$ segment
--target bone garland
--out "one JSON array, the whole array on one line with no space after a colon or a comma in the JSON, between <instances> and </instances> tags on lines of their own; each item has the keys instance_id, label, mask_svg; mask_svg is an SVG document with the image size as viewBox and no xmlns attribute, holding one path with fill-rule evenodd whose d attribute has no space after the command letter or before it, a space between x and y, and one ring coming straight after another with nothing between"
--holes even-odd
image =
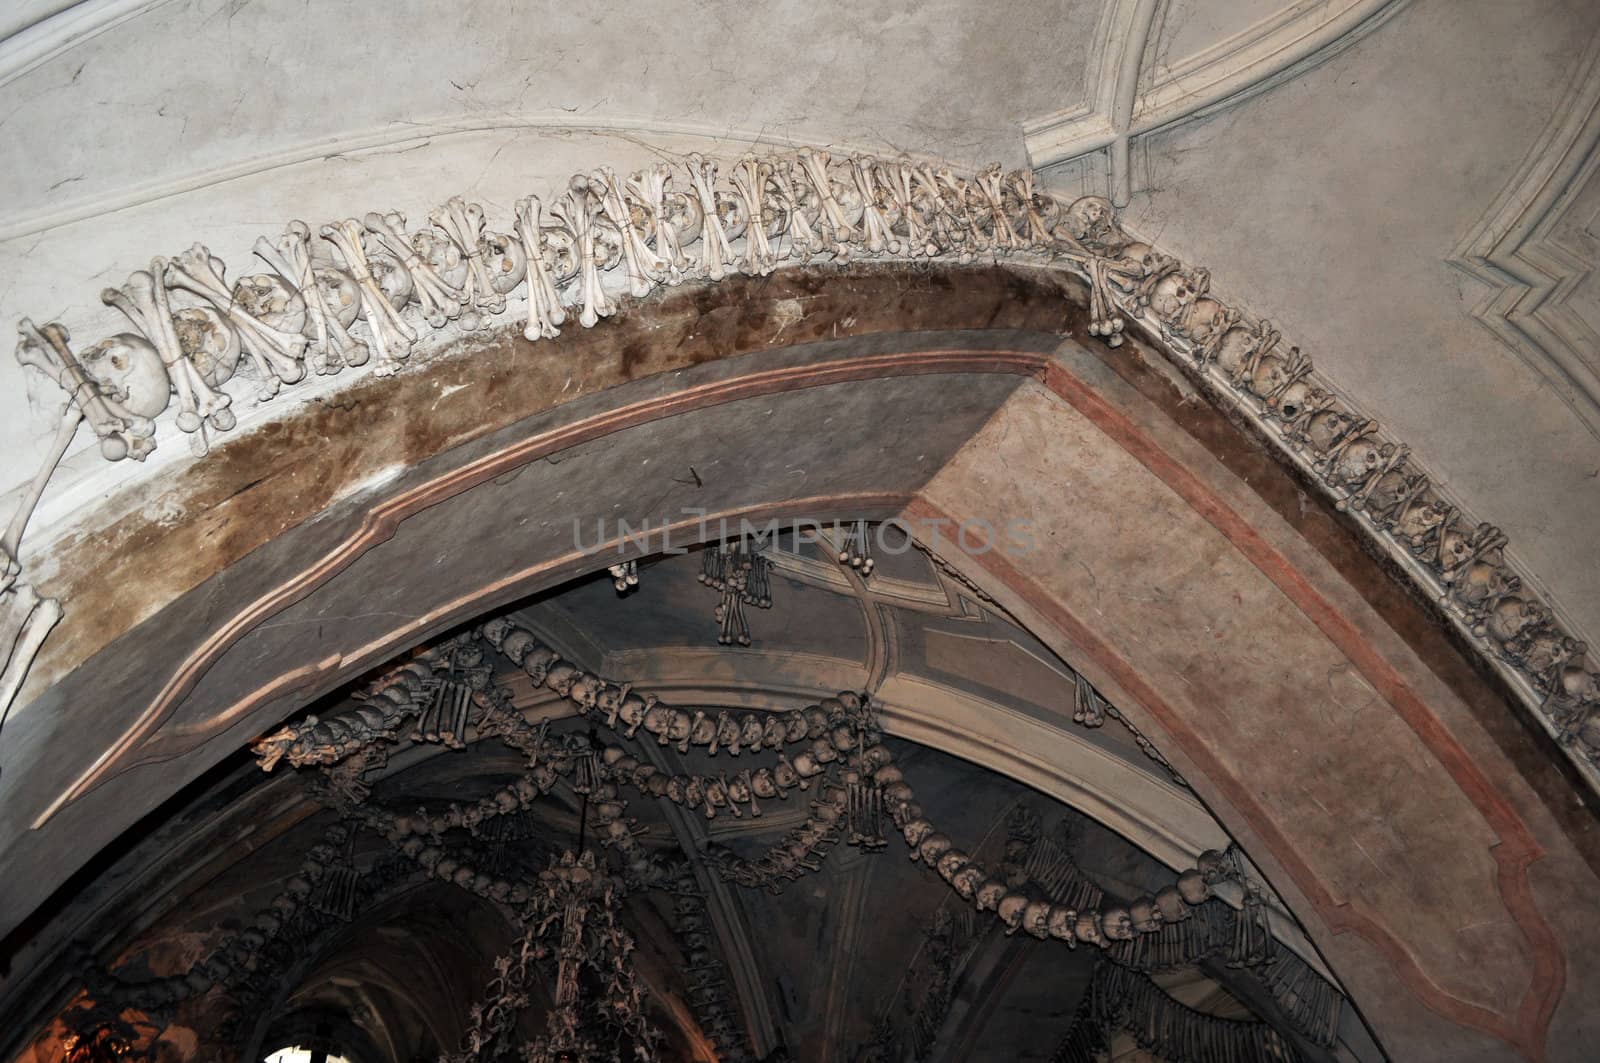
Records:
<instances>
[{"instance_id":1,"label":"bone garland","mask_svg":"<svg viewBox=\"0 0 1600 1063\"><path fill-rule=\"evenodd\" d=\"M164 280L167 270L166 259L155 258L149 272L135 271L120 289L106 288L101 293L102 300L120 310L140 331L157 352L166 377L179 400L179 409L175 419L177 426L186 433L197 433L204 423L219 431L231 430L237 420L229 408L231 397L213 388L182 348L177 334Z\"/></svg>"},{"instance_id":2,"label":"bone garland","mask_svg":"<svg viewBox=\"0 0 1600 1063\"><path fill-rule=\"evenodd\" d=\"M137 981L126 981L90 962L78 965L86 974L87 987L91 996L118 1009L134 1008L154 1015L185 999L205 993L216 985L232 985L259 966L258 956L291 928L330 869L338 865L339 855L349 842L350 828L342 823L331 826L308 852L295 874L286 880L284 888L262 908L245 928L228 936L184 974Z\"/></svg>"},{"instance_id":3,"label":"bone garland","mask_svg":"<svg viewBox=\"0 0 1600 1063\"><path fill-rule=\"evenodd\" d=\"M553 254L547 247L542 224L542 203L537 197L529 196L517 201L515 230L522 243L526 265L526 278L528 286L528 321L524 331L525 338L531 341L559 336L559 326L565 322L566 316L551 270Z\"/></svg>"},{"instance_id":4,"label":"bone garland","mask_svg":"<svg viewBox=\"0 0 1600 1063\"><path fill-rule=\"evenodd\" d=\"M641 762L620 746L605 747L602 756L613 778L647 796L667 799L690 810L702 810L709 820L725 809L740 819L747 813L754 819L761 816L759 800L786 798L788 790L797 786L804 791L808 786L807 777L802 777L781 753L776 768L743 769L732 776L669 775Z\"/></svg>"},{"instance_id":5,"label":"bone garland","mask_svg":"<svg viewBox=\"0 0 1600 1063\"><path fill-rule=\"evenodd\" d=\"M819 799L813 803L813 814L800 826L792 830L758 857L746 860L722 848L713 852L712 861L722 879L750 889L764 889L775 895L781 893L785 883L799 879L803 874L821 871L821 862L840 839L840 825L845 815L847 793L843 787L826 783L821 786Z\"/></svg>"},{"instance_id":6,"label":"bone garland","mask_svg":"<svg viewBox=\"0 0 1600 1063\"><path fill-rule=\"evenodd\" d=\"M846 712L860 697L847 691L802 710L781 713L749 714L736 718L725 710L714 719L701 710L691 713L665 705L653 695L635 693L629 684L615 684L584 673L542 644L528 629L504 618L487 622L480 631L485 641L524 670L535 684L546 686L570 701L583 715L631 739L641 728L656 736L659 745L675 744L684 753L690 746L703 747L712 755L723 749L732 755L759 748L775 749L808 741L812 745L792 758L792 767L802 779L817 773L816 766L837 758L837 746L829 753L822 741L833 742L836 714Z\"/></svg>"},{"instance_id":7,"label":"bone garland","mask_svg":"<svg viewBox=\"0 0 1600 1063\"><path fill-rule=\"evenodd\" d=\"M330 266L319 269L313 266L310 229L303 221L290 221L275 245L262 236L254 244L255 253L270 265L287 284L298 290L304 301L308 332L312 343L308 357L314 371L323 375L336 373L345 366L358 367L366 363L370 355L368 345L351 336L347 326L358 311L360 296L358 291L348 309L349 318L342 316L343 307L330 303L324 282L329 280L337 293L346 282L353 285L354 281Z\"/></svg>"},{"instance_id":8,"label":"bone garland","mask_svg":"<svg viewBox=\"0 0 1600 1063\"><path fill-rule=\"evenodd\" d=\"M361 225L352 218L321 227L320 235L340 251L346 270L358 285L361 294L362 314L375 350L374 372L379 376L392 374L409 355L411 346L417 341L417 333L404 321L373 273L375 257L369 257L364 244ZM396 262L396 271L404 274L408 291L415 294L415 287L409 274Z\"/></svg>"},{"instance_id":9,"label":"bone garland","mask_svg":"<svg viewBox=\"0 0 1600 1063\"><path fill-rule=\"evenodd\" d=\"M679 865L666 876L665 885L675 896L671 925L684 957L683 971L689 984L688 1003L704 1033L712 1040L718 1059L733 1063L755 1063L744 1036L723 965L717 954L717 942L704 896L687 862Z\"/></svg>"},{"instance_id":10,"label":"bone garland","mask_svg":"<svg viewBox=\"0 0 1600 1063\"><path fill-rule=\"evenodd\" d=\"M1296 348L1283 351L1278 334L1266 321L1255 322L1211 295L1206 271L1187 268L1132 239L1121 229L1107 200L1086 196L1072 205L1061 230L1089 251L1097 304L1138 323L1180 357L1215 398L1245 411L1308 468L1337 503L1377 539L1414 563L1409 569L1435 591L1441 611L1490 654L1516 671L1538 693L1540 714L1594 786L1600 781L1600 681L1586 660L1587 645L1566 632L1512 568L1503 534L1491 525L1472 521L1433 487L1428 474L1415 467L1404 444L1386 437L1378 424L1349 408L1315 373L1310 360Z\"/></svg>"},{"instance_id":11,"label":"bone garland","mask_svg":"<svg viewBox=\"0 0 1600 1063\"><path fill-rule=\"evenodd\" d=\"M262 399L276 395L282 383L294 384L305 376L305 367L302 360L306 345L305 337L300 333L304 320L303 302L297 290L285 286L286 302L298 302L300 319L297 323L291 318L286 321L291 327L279 328L246 312L236 292L229 289L224 278L225 265L203 245L198 243L169 261L164 278L167 287L188 292L207 301L226 318L240 336L243 348L255 364Z\"/></svg>"}]
</instances>

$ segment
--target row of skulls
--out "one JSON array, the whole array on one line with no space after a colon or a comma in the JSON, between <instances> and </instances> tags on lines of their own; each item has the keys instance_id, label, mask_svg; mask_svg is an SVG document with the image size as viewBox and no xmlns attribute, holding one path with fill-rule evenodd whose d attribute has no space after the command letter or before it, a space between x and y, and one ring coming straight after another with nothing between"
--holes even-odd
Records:
<instances>
[{"instance_id":1,"label":"row of skulls","mask_svg":"<svg viewBox=\"0 0 1600 1063\"><path fill-rule=\"evenodd\" d=\"M203 451L208 431L225 432L238 422L226 384L237 374L253 378L260 400L273 398L283 385L368 364L378 374L394 373L430 330L458 333L489 328L521 290L526 309L525 335L530 341L555 337L570 320L588 328L619 310L616 289L638 298L690 279L718 280L732 273L767 275L781 263L884 255L971 261L980 256L1055 251L1063 212L1055 200L1035 189L1031 171L1004 172L997 164L969 178L941 166L803 150L724 163L693 153L677 165L660 161L624 178L605 166L571 178L565 190L546 200L530 195L516 202L514 217L497 230L481 206L453 197L414 228L400 211L375 211L316 226L295 219L276 238L260 237L252 249L266 271L244 273L230 284L226 264L201 243L171 257L158 257L101 296L133 326L75 352L64 324L22 322L19 357L57 382L96 431L107 459L144 458L154 448L154 422L176 404L173 420Z\"/></svg>"}]
</instances>

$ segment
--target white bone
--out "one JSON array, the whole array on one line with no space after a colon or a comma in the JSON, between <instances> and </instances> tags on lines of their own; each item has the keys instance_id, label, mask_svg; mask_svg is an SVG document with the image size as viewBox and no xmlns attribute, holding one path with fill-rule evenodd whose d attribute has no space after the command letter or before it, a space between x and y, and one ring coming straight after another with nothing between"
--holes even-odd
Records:
<instances>
[{"instance_id":1,"label":"white bone","mask_svg":"<svg viewBox=\"0 0 1600 1063\"><path fill-rule=\"evenodd\" d=\"M850 161L853 179L863 204L863 232L868 251L873 254L880 254L887 250L890 254L899 254L902 246L900 241L892 232L878 205L878 191L872 168L875 160L853 156Z\"/></svg>"},{"instance_id":2,"label":"white bone","mask_svg":"<svg viewBox=\"0 0 1600 1063\"><path fill-rule=\"evenodd\" d=\"M876 167L877 178L895 204L906 231L905 247L908 255L912 257L924 256L933 257L940 249L931 232L925 232L915 202L915 179L913 167L899 161L879 161Z\"/></svg>"},{"instance_id":3,"label":"white bone","mask_svg":"<svg viewBox=\"0 0 1600 1063\"><path fill-rule=\"evenodd\" d=\"M158 257L152 260L150 272L136 271L120 289L102 290L102 300L120 310L157 349L180 401L176 422L181 431L197 433L204 421L219 431L231 430L236 420L229 407L231 398L213 388L183 352L174 328L166 285L160 280L167 271L167 260Z\"/></svg>"},{"instance_id":4,"label":"white bone","mask_svg":"<svg viewBox=\"0 0 1600 1063\"><path fill-rule=\"evenodd\" d=\"M836 260L842 263L848 261L850 254L850 244L856 237L855 231L842 206L834 194L832 183L827 171L831 156L827 153L804 149L797 154L803 174L809 181L817 196L822 210L822 217Z\"/></svg>"},{"instance_id":5,"label":"white bone","mask_svg":"<svg viewBox=\"0 0 1600 1063\"><path fill-rule=\"evenodd\" d=\"M787 217L786 227L789 238L789 256L804 261L826 250L826 240L812 227L801 200L800 190L804 187L803 176L797 181L793 172L800 167L796 161L781 158L773 163L771 173L774 192Z\"/></svg>"},{"instance_id":6,"label":"white bone","mask_svg":"<svg viewBox=\"0 0 1600 1063\"><path fill-rule=\"evenodd\" d=\"M975 183L988 208L992 223L993 234L992 238L995 251L1008 252L1023 247L1023 241L1016 235L1004 205L1003 174L999 164L991 164L978 174Z\"/></svg>"},{"instance_id":7,"label":"white bone","mask_svg":"<svg viewBox=\"0 0 1600 1063\"><path fill-rule=\"evenodd\" d=\"M632 221L631 214L614 171L608 167L599 167L590 176L591 188L596 191L600 205L606 217L621 235L623 253L627 264L631 294L638 299L648 295L667 272L667 265L647 244Z\"/></svg>"},{"instance_id":8,"label":"white bone","mask_svg":"<svg viewBox=\"0 0 1600 1063\"><path fill-rule=\"evenodd\" d=\"M600 279L596 245L596 203L589 181L581 175L576 175L569 181L569 190L550 210L562 221L572 236L578 274L577 302L580 306L579 321L584 328L593 327L601 317L608 317L616 312L617 306L604 290Z\"/></svg>"},{"instance_id":9,"label":"white bone","mask_svg":"<svg viewBox=\"0 0 1600 1063\"><path fill-rule=\"evenodd\" d=\"M717 163L713 160L708 160L698 153L688 155L687 164L702 212L701 245L701 269L703 274L713 280L720 280L735 261L731 245L722 225L716 197L715 182L717 175Z\"/></svg>"},{"instance_id":10,"label":"white bone","mask_svg":"<svg viewBox=\"0 0 1600 1063\"><path fill-rule=\"evenodd\" d=\"M662 279L669 285L679 285L692 267L692 260L684 253L677 226L672 222L668 202L671 197L691 205L698 202L687 196L667 191L673 172L666 163L657 163L647 170L633 174L626 182L628 190L646 211L652 230L655 256L663 268ZM693 239L694 233L686 238Z\"/></svg>"},{"instance_id":11,"label":"white bone","mask_svg":"<svg viewBox=\"0 0 1600 1063\"><path fill-rule=\"evenodd\" d=\"M99 440L101 453L106 459L115 461L128 457L141 461L153 450L154 423L149 419L132 415L101 395L68 346L69 334L59 323L48 323L40 330L27 317L18 322L22 339L16 352L21 365L37 368L57 384L68 396L68 406L62 419L81 417L88 421ZM17 542L11 541L13 551Z\"/></svg>"},{"instance_id":12,"label":"white bone","mask_svg":"<svg viewBox=\"0 0 1600 1063\"><path fill-rule=\"evenodd\" d=\"M542 229L542 204L537 197L529 196L517 201L515 229L521 241L527 262L526 277L529 295L528 321L523 334L530 341L557 336L566 318L550 269Z\"/></svg>"},{"instance_id":13,"label":"white bone","mask_svg":"<svg viewBox=\"0 0 1600 1063\"><path fill-rule=\"evenodd\" d=\"M433 328L442 328L446 322L461 317L465 300L465 292L442 277L432 264L421 257L414 240L408 240L401 234L406 220L399 212L392 211L384 215L369 211L362 220L366 230L374 235L380 246L399 259L412 278L414 286L413 293L426 320Z\"/></svg>"},{"instance_id":14,"label":"white bone","mask_svg":"<svg viewBox=\"0 0 1600 1063\"><path fill-rule=\"evenodd\" d=\"M169 263L164 279L169 287L185 290L208 301L225 316L240 334L245 350L256 364L261 380L261 395L266 398L276 394L281 383L296 383L304 377L305 369L302 359L307 342L302 334L275 328L247 313L234 299L224 280L222 261L212 256L204 245L197 243Z\"/></svg>"},{"instance_id":15,"label":"white bone","mask_svg":"<svg viewBox=\"0 0 1600 1063\"><path fill-rule=\"evenodd\" d=\"M312 265L309 227L302 221L294 220L289 223L275 245L262 236L254 244L255 253L265 261L287 282L297 287L305 300L306 312L314 346L310 361L314 369L321 374L337 373L344 365L357 366L365 364L371 354L367 345L354 338L326 301Z\"/></svg>"},{"instance_id":16,"label":"white bone","mask_svg":"<svg viewBox=\"0 0 1600 1063\"><path fill-rule=\"evenodd\" d=\"M766 190L772 167L770 163L758 159L754 154L745 153L731 175L731 181L743 201L748 218L746 230L746 251L741 269L748 274L769 275L774 269L778 258L768 239L765 217Z\"/></svg>"},{"instance_id":17,"label":"white bone","mask_svg":"<svg viewBox=\"0 0 1600 1063\"><path fill-rule=\"evenodd\" d=\"M373 276L363 243L361 226L352 218L321 227L321 235L336 247L344 260L346 270L358 284L362 294L363 310L376 355L374 370L378 375L390 375L398 369L398 363L409 355L410 347L417 339L416 333L401 317Z\"/></svg>"},{"instance_id":18,"label":"white bone","mask_svg":"<svg viewBox=\"0 0 1600 1063\"><path fill-rule=\"evenodd\" d=\"M452 197L443 208L434 210L430 215L431 221L448 235L465 257L471 283L471 301L478 309L494 314L503 313L506 303L505 295L496 288L483 259L482 238L484 217L481 205L465 203L460 197Z\"/></svg>"}]
</instances>

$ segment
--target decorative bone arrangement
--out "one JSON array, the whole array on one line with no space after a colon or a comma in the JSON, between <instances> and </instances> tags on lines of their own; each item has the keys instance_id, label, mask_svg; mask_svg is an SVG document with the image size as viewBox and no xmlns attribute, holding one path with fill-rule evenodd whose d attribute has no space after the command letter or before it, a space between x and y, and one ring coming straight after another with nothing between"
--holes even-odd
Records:
<instances>
[{"instance_id":1,"label":"decorative bone arrangement","mask_svg":"<svg viewBox=\"0 0 1600 1063\"><path fill-rule=\"evenodd\" d=\"M869 698L846 691L798 711L708 714L672 708L655 696L585 673L512 621L496 620L405 661L356 696L353 708L304 719L260 740L254 748L264 771L283 763L318 771L312 792L344 818L309 854L305 866L252 924L183 976L136 983L99 975L88 988L97 1005L80 1017L99 1022L106 1002L156 1016L216 986L261 985L254 956L299 920L347 920L368 890L351 832L373 835L412 874L454 885L500 906L524 926L524 938L498 965L485 999L472 1013L467 1039L444 1063L472 1063L515 1050L532 1058L591 1057L598 1022L648 1061L655 1039L641 986L628 959L633 943L617 922L623 895L631 890L664 890L677 898L673 919L690 976L689 1003L728 1060L748 1059L704 901L687 864L665 865L640 840L624 791L671 801L711 816L760 816L760 802L811 794L813 816L768 853L752 861L714 853L711 868L733 883L776 891L810 869L839 841L870 851L884 848L890 826L949 890L965 921L978 929L989 914L1005 932L1092 946L1111 958L1143 938L1166 938L1202 951L1174 928L1196 919L1206 941L1215 938L1213 885L1240 872L1230 854L1208 853L1173 883L1125 907L1107 903L1047 846L1011 847L993 874L933 826L884 743ZM455 748L496 737L526 758L525 774L470 804L410 812L374 805L369 787L393 746L406 741ZM588 724L628 740L699 749L712 756L770 759L732 773L674 776L644 763L623 746L530 723L495 677L489 654L500 654L536 684L564 698ZM533 832L500 830L561 784L580 798L596 838L618 858L604 862L580 843L538 874L494 858L494 845ZM514 1046L514 1020L532 964L555 969L557 1008L538 1042ZM598 1001L580 999L578 970L604 983ZM1139 970L1140 951L1117 962ZM1245 936L1266 935L1264 923Z\"/></svg>"},{"instance_id":2,"label":"decorative bone arrangement","mask_svg":"<svg viewBox=\"0 0 1600 1063\"><path fill-rule=\"evenodd\" d=\"M1343 400L1271 325L1219 300L1204 269L1187 266L1124 231L1106 198L1086 195L1067 205L1037 187L1032 171L1003 172L997 164L966 178L946 167L807 149L726 163L693 154L675 166L661 161L624 179L605 167L574 176L555 197L525 196L496 228L482 207L454 197L412 230L399 212L370 212L316 227L292 220L278 237L257 240L255 253L271 272L245 274L229 286L225 265L201 245L133 273L123 286L102 293L134 326L74 354L64 325L23 323L19 357L54 380L97 436L105 458L142 460L154 447L156 422L167 414L199 451L237 422L226 385L238 374L251 377L262 400L306 377L366 365L379 374L396 372L419 344L486 327L516 303L525 306L524 334L531 342L553 338L572 320L591 328L620 306L606 282L635 298L690 280L770 273L776 266L885 256L964 263L1009 256L1066 267L1089 281L1091 333L1118 347L1132 327L1174 354L1215 400L1255 421L1299 465L1436 599L1442 613L1519 678L1518 690L1593 786L1600 790L1600 678L1587 662L1587 644L1570 634L1509 562L1500 530L1465 516L1409 457L1409 449ZM2 711L56 616L52 604L12 646L0 701ZM33 598L7 590L1 635L34 614ZM743 599L724 609L724 639L741 639ZM72 439L69 430L41 469L41 489ZM846 546L846 561L866 574L870 559ZM14 569L19 542L12 539L4 567Z\"/></svg>"},{"instance_id":3,"label":"decorative bone arrangement","mask_svg":"<svg viewBox=\"0 0 1600 1063\"><path fill-rule=\"evenodd\" d=\"M702 570L696 578L720 594L721 598L714 615L719 626L718 643L724 645L750 646L752 641L744 606L766 609L771 607L770 575L771 563L754 542L742 538L731 542L711 545L702 550Z\"/></svg>"}]
</instances>

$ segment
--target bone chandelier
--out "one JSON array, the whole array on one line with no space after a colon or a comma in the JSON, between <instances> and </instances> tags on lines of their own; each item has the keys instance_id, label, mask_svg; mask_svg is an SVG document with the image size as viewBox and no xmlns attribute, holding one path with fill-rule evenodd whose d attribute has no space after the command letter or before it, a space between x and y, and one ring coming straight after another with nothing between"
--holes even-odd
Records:
<instances>
[{"instance_id":1,"label":"bone chandelier","mask_svg":"<svg viewBox=\"0 0 1600 1063\"><path fill-rule=\"evenodd\" d=\"M631 797L654 797L714 816L761 816L761 803L806 793L813 809L806 822L754 860L714 850L710 866L728 882L775 892L810 871L840 842L875 852L895 830L972 918L996 918L1005 931L1122 953L1119 964L1179 963L1205 952L1221 926L1261 963L1270 944L1258 909L1218 924L1211 887L1239 866L1214 852L1160 891L1124 907L1104 905L1093 887L1065 888L1061 872L1040 871L1064 903L1044 899L1008 864L992 872L930 822L886 746L869 698L848 691L796 711L710 714L673 708L655 697L583 672L514 622L497 619L406 662L356 696L357 707L321 718L309 717L257 742L255 752L264 771L283 763L317 772L311 792L342 816L282 892L253 922L181 976L134 982L100 973L88 985L89 1001L65 1017L85 1038L115 1036L124 1046L142 1043L124 1015L164 1016L184 1000L224 986L235 1000L250 1001L246 988L272 979L271 951L308 917L348 919L372 887L354 867L351 832L371 833L386 843L380 878L432 877L485 899L511 914L523 932L470 1016L463 1044L440 1063L654 1060L658 1035L629 957L634 944L618 918L628 893L661 890L674 898L674 929L687 962L688 1002L724 1061L751 1061L689 857L664 861L641 845L628 812ZM409 812L376 804L370 790L396 744L407 741L457 748L493 738L518 752L527 765L520 778L475 803ZM525 836L531 807L560 784L581 797L586 824L616 859L600 859L581 843L536 872L503 858L504 842ZM535 683L565 698L583 720L618 737L611 743L530 723L494 675L491 650L512 662ZM641 731L663 744L742 759L738 771L673 775L646 765L622 743L644 741ZM546 1031L531 1044L517 1041L513 1029L542 969L556 989ZM1191 919L1199 934L1172 933ZM215 1046L237 1055L238 1042Z\"/></svg>"}]
</instances>

